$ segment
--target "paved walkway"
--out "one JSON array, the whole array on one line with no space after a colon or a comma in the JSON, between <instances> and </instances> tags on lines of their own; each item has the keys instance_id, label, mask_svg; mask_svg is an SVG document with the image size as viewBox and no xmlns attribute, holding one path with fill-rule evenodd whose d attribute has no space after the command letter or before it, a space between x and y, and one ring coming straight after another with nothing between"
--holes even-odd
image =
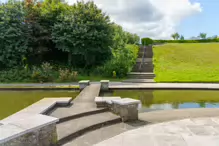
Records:
<instances>
[{"instance_id":1,"label":"paved walkway","mask_svg":"<svg viewBox=\"0 0 219 146\"><path fill-rule=\"evenodd\" d=\"M180 89L178 88L185 89L219 89L219 83L135 83L117 82L110 82L109 84L110 88L115 89L142 89L146 88L151 89L161 89L159 88L166 89L170 88L175 89ZM63 86L74 85L78 85L78 83L74 82L70 83L46 83L42 84L38 83L22 84L0 84L0 89L1 87L14 86L19 86L17 87L23 86L30 87L40 87L45 86L43 87L58 86ZM91 82L91 84L100 84L100 82Z\"/></svg>"},{"instance_id":2,"label":"paved walkway","mask_svg":"<svg viewBox=\"0 0 219 146\"><path fill-rule=\"evenodd\" d=\"M49 115L57 118L61 118L75 115L86 112L90 111L94 111L97 110L96 105L94 101L95 97L99 95L100 89L100 84L95 84L88 86L81 92L80 93L73 101L73 105L69 106L70 107L57 108L53 110L53 111L49 113Z\"/></svg>"},{"instance_id":3,"label":"paved walkway","mask_svg":"<svg viewBox=\"0 0 219 146\"><path fill-rule=\"evenodd\" d=\"M218 146L219 144L219 118L199 118L197 119L188 119L163 123L145 126L137 129L126 132L94 145L95 146L151 146L208 146L206 145L213 146Z\"/></svg>"}]
</instances>

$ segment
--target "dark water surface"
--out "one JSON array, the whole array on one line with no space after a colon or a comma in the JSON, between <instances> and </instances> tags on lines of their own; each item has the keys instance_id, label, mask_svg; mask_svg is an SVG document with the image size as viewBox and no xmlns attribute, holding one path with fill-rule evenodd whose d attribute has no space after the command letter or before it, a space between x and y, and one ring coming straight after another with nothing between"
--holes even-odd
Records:
<instances>
[{"instance_id":1,"label":"dark water surface","mask_svg":"<svg viewBox=\"0 0 219 146\"><path fill-rule=\"evenodd\" d=\"M105 93L102 93L103 96L119 96L123 98L130 98L137 99L141 100L142 104L142 108L141 108L140 112L144 112L158 110L182 109L191 108L219 108L219 91L211 90L116 90L114 91L109 92Z\"/></svg>"},{"instance_id":2,"label":"dark water surface","mask_svg":"<svg viewBox=\"0 0 219 146\"><path fill-rule=\"evenodd\" d=\"M70 97L74 98L80 93L76 91L0 91L0 120L22 109L36 102L45 97Z\"/></svg>"}]
</instances>

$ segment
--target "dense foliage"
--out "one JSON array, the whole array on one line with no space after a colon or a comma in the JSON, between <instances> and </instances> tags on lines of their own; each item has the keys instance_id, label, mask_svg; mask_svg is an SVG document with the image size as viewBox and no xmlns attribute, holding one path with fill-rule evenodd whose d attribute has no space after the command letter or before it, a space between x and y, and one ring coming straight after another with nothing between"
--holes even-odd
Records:
<instances>
[{"instance_id":1,"label":"dense foliage","mask_svg":"<svg viewBox=\"0 0 219 146\"><path fill-rule=\"evenodd\" d=\"M140 39L138 35L124 31L122 27L114 23L112 23L109 17L91 1L87 2L78 2L73 5L69 5L58 0L46 0L43 2L37 2L34 0L25 0L21 2L17 1L9 0L8 3L0 4L0 82L18 81L18 82L26 80L40 82L50 82L56 80L53 78L58 78L61 80L72 80L77 73L74 71L80 71L80 74L89 74L98 69L95 68L104 68L109 65L109 61L114 65L119 63L123 64L127 63L126 70L122 67L114 70L114 75L117 74L121 77L125 76L132 66L136 56L132 53L136 54L136 46L131 48L128 44L138 44ZM43 62L48 62L51 66L50 70L45 71L46 64ZM103 70L104 73L109 71ZM127 62L123 61L127 58ZM59 66L58 68L53 66ZM21 72L21 74L16 72Z\"/></svg>"},{"instance_id":2,"label":"dense foliage","mask_svg":"<svg viewBox=\"0 0 219 146\"><path fill-rule=\"evenodd\" d=\"M147 46L148 45L152 45L154 41L150 38L142 38L141 41L142 45Z\"/></svg>"}]
</instances>

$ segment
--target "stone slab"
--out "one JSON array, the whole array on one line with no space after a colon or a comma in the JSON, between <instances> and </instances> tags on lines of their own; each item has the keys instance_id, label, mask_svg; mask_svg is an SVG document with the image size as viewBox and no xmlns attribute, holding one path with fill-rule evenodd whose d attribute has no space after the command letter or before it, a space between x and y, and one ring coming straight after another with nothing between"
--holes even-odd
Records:
<instances>
[{"instance_id":1,"label":"stone slab","mask_svg":"<svg viewBox=\"0 0 219 146\"><path fill-rule=\"evenodd\" d=\"M208 146L206 145L214 146L218 146L219 144L219 133L214 129L215 123L213 122L208 122L212 120L215 121L216 118L212 119L213 118L201 118L196 120L190 119L181 120L162 123L152 125L148 125L140 127L140 128L128 131L94 145L92 146L135 146L133 145L142 146L195 146L197 145L202 146ZM188 131L192 131L191 134L186 132L190 132ZM205 126L207 122L209 126ZM132 143L135 142L134 144Z\"/></svg>"},{"instance_id":2,"label":"stone slab","mask_svg":"<svg viewBox=\"0 0 219 146\"><path fill-rule=\"evenodd\" d=\"M209 90L207 89L214 90L219 90L219 84L203 83L134 83L132 84L120 84L112 85L112 83L109 87L109 89L119 90L120 89L198 89L202 90L204 89Z\"/></svg>"},{"instance_id":3,"label":"stone slab","mask_svg":"<svg viewBox=\"0 0 219 146\"><path fill-rule=\"evenodd\" d=\"M121 99L121 97L95 97L95 100L93 100L97 103L107 102L108 101Z\"/></svg>"},{"instance_id":4,"label":"stone slab","mask_svg":"<svg viewBox=\"0 0 219 146\"><path fill-rule=\"evenodd\" d=\"M133 99L129 98L122 98L124 99L116 100L112 100L113 103L121 105L128 105L134 104L138 104L142 103L138 100Z\"/></svg>"}]
</instances>

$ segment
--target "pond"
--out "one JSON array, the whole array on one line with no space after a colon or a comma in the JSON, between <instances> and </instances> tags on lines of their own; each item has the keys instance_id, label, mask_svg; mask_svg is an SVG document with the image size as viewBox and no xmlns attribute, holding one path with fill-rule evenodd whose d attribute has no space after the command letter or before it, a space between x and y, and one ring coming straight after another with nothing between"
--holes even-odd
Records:
<instances>
[{"instance_id":1,"label":"pond","mask_svg":"<svg viewBox=\"0 0 219 146\"><path fill-rule=\"evenodd\" d=\"M70 97L74 98L80 93L76 91L0 91L0 120L22 109L36 102L45 97Z\"/></svg>"},{"instance_id":2,"label":"pond","mask_svg":"<svg viewBox=\"0 0 219 146\"><path fill-rule=\"evenodd\" d=\"M102 93L101 92L102 96L119 96L123 98L130 98L137 99L141 100L142 104L142 109L141 107L140 112L145 112L157 110L165 110L176 109L197 108L219 108L219 91L213 90L116 90L110 92Z\"/></svg>"}]
</instances>

